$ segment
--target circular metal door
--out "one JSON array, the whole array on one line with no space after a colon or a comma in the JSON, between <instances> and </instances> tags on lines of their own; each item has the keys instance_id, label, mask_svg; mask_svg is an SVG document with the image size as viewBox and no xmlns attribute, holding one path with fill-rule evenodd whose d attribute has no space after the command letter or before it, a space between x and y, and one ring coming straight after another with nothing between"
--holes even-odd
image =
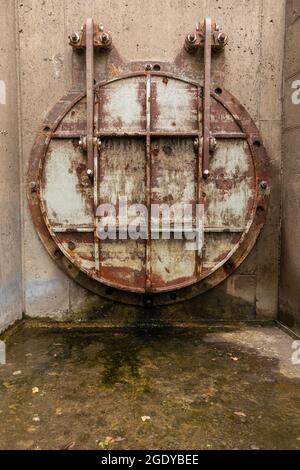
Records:
<instances>
[{"instance_id":1,"label":"circular metal door","mask_svg":"<svg viewBox=\"0 0 300 470\"><path fill-rule=\"evenodd\" d=\"M95 85L95 98L94 126L96 136L93 179L88 177L86 157L79 142L86 133L86 97L84 93L70 92L57 103L48 115L37 137L32 153L28 178L28 196L34 223L43 242L54 259L80 284L101 295L129 303L142 304L151 297L151 303L164 304L192 297L218 284L235 270L251 250L264 223L269 199L268 166L266 153L258 130L247 112L230 93L220 88L211 91L211 132L217 142L217 148L210 156L210 177L202 179L200 151L202 132L202 88L197 82L167 72L150 70L130 73ZM96 207L105 203L117 204L122 196L126 196L128 204L144 204L150 209L151 204L199 203L204 205L204 246L201 253L185 250L185 239L154 239L149 235L147 239L98 240Z\"/></svg>"}]
</instances>

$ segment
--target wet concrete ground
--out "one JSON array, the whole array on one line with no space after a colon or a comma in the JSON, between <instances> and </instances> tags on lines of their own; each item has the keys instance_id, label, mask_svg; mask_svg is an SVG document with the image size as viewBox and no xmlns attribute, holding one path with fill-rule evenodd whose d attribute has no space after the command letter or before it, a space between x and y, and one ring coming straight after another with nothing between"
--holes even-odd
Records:
<instances>
[{"instance_id":1,"label":"wet concrete ground","mask_svg":"<svg viewBox=\"0 0 300 470\"><path fill-rule=\"evenodd\" d=\"M7 449L207 449L300 449L300 365L293 365L291 361L293 340L277 328L244 328L236 331L204 330L177 331L169 329L143 331L135 329L128 331L104 330L98 333L61 331L55 332L45 329L36 329L24 327L7 339L7 364L0 366L0 449Z\"/></svg>"}]
</instances>

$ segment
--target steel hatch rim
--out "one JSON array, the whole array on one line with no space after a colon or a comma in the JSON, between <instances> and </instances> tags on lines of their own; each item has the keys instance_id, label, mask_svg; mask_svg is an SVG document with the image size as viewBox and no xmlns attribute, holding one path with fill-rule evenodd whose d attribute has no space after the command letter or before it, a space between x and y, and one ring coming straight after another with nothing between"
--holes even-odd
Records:
<instances>
[{"instance_id":1,"label":"steel hatch rim","mask_svg":"<svg viewBox=\"0 0 300 470\"><path fill-rule=\"evenodd\" d=\"M42 242L51 256L62 269L74 280L92 292L107 298L134 305L144 305L145 297L151 297L151 304L161 305L179 302L198 295L215 286L228 277L233 271L237 269L252 249L265 222L269 201L270 190L268 172L269 160L259 132L250 115L234 96L223 88L215 87L215 90L211 90L211 96L223 106L231 115L242 131L246 136L245 140L250 150L254 168L256 181L254 202L247 225L240 237L226 257L216 264L209 274L201 276L198 280L170 286L157 290L153 289L150 294L146 294L142 289L131 289L111 283L107 279L99 278L75 262L64 249L47 221L47 215L40 196L40 184L45 156L54 133L64 117L79 101L85 97L86 93L81 91L71 90L56 103L45 119L37 136L31 153L27 181L27 193L29 205L33 221ZM189 78L168 72L159 71L136 71L122 74L107 80L101 80L94 85L95 89L116 81L132 77L151 75L174 78L202 89L201 83ZM267 182L267 190L262 191L260 185L262 181ZM37 187L33 190L34 182ZM259 146L254 145L259 141Z\"/></svg>"}]
</instances>

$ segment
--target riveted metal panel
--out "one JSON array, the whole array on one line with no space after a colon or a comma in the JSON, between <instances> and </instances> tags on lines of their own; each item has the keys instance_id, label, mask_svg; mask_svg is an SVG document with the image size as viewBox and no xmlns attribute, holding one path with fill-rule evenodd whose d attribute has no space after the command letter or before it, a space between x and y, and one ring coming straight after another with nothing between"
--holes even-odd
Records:
<instances>
[{"instance_id":1,"label":"riveted metal panel","mask_svg":"<svg viewBox=\"0 0 300 470\"><path fill-rule=\"evenodd\" d=\"M85 96L80 93L71 93L62 99L49 114L33 148L28 183L30 207L40 235L51 254L71 276L93 291L128 303L143 304L142 294L153 295L153 304L163 304L192 297L214 286L232 273L250 251L265 220L269 196L267 158L258 130L244 108L224 89L211 90L211 130L217 138L218 147L210 157L210 178L205 180L199 172L199 155L194 141L202 139L202 85L185 77L162 72L135 72L95 84L96 95L94 124L101 145L95 156L96 174L93 182L86 174L87 160L77 144L86 130ZM205 229L204 248L200 256L185 249L185 240L153 240L99 240L96 235L96 210L99 203L117 204L121 196L126 196L129 203L146 203L149 209L151 203L203 203L205 208ZM175 288L179 293L172 297Z\"/></svg>"}]
</instances>

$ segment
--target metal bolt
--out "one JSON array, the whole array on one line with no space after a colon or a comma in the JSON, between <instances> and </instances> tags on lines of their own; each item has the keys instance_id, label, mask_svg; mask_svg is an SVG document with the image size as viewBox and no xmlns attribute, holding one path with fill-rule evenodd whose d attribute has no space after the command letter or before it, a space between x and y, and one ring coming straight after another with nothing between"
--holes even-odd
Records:
<instances>
[{"instance_id":1,"label":"metal bolt","mask_svg":"<svg viewBox=\"0 0 300 470\"><path fill-rule=\"evenodd\" d=\"M80 37L78 33L77 32L73 32L69 37L70 41L74 44L78 43L80 39Z\"/></svg>"},{"instance_id":2,"label":"metal bolt","mask_svg":"<svg viewBox=\"0 0 300 470\"><path fill-rule=\"evenodd\" d=\"M200 139L196 138L194 140L194 150L197 151L198 151L199 147L199 140Z\"/></svg>"},{"instance_id":3,"label":"metal bolt","mask_svg":"<svg viewBox=\"0 0 300 470\"><path fill-rule=\"evenodd\" d=\"M68 247L71 251L75 250L76 246L74 242L73 241L69 241L68 243Z\"/></svg>"},{"instance_id":4,"label":"metal bolt","mask_svg":"<svg viewBox=\"0 0 300 470\"><path fill-rule=\"evenodd\" d=\"M262 181L260 184L261 189L265 190L266 188L267 190L267 186L268 186L266 181Z\"/></svg>"},{"instance_id":5,"label":"metal bolt","mask_svg":"<svg viewBox=\"0 0 300 470\"><path fill-rule=\"evenodd\" d=\"M33 192L33 193L37 191L37 186L36 181L35 183L34 181L30 183L31 192Z\"/></svg>"},{"instance_id":6,"label":"metal bolt","mask_svg":"<svg viewBox=\"0 0 300 470\"><path fill-rule=\"evenodd\" d=\"M218 31L220 30L220 26L217 24L216 23L215 30Z\"/></svg>"},{"instance_id":7,"label":"metal bolt","mask_svg":"<svg viewBox=\"0 0 300 470\"><path fill-rule=\"evenodd\" d=\"M107 33L102 33L101 36L101 41L103 44L107 44L109 40L109 37Z\"/></svg>"},{"instance_id":8,"label":"metal bolt","mask_svg":"<svg viewBox=\"0 0 300 470\"><path fill-rule=\"evenodd\" d=\"M215 137L211 137L209 141L209 148L210 152L214 152L217 148L217 141Z\"/></svg>"},{"instance_id":9,"label":"metal bolt","mask_svg":"<svg viewBox=\"0 0 300 470\"><path fill-rule=\"evenodd\" d=\"M225 42L227 38L226 34L224 33L220 33L218 36L218 41L221 43L225 43Z\"/></svg>"},{"instance_id":10,"label":"metal bolt","mask_svg":"<svg viewBox=\"0 0 300 470\"><path fill-rule=\"evenodd\" d=\"M196 33L190 33L187 38L190 43L194 43L195 42L197 38L195 34Z\"/></svg>"},{"instance_id":11,"label":"metal bolt","mask_svg":"<svg viewBox=\"0 0 300 470\"><path fill-rule=\"evenodd\" d=\"M208 178L210 174L209 170L207 168L205 171L204 169L203 176L204 178Z\"/></svg>"},{"instance_id":12,"label":"metal bolt","mask_svg":"<svg viewBox=\"0 0 300 470\"><path fill-rule=\"evenodd\" d=\"M87 172L88 176L92 176L93 175L93 171L91 169L87 169Z\"/></svg>"},{"instance_id":13,"label":"metal bolt","mask_svg":"<svg viewBox=\"0 0 300 470\"><path fill-rule=\"evenodd\" d=\"M152 69L152 65L150 64L146 64L145 69L146 70L151 70Z\"/></svg>"}]
</instances>

